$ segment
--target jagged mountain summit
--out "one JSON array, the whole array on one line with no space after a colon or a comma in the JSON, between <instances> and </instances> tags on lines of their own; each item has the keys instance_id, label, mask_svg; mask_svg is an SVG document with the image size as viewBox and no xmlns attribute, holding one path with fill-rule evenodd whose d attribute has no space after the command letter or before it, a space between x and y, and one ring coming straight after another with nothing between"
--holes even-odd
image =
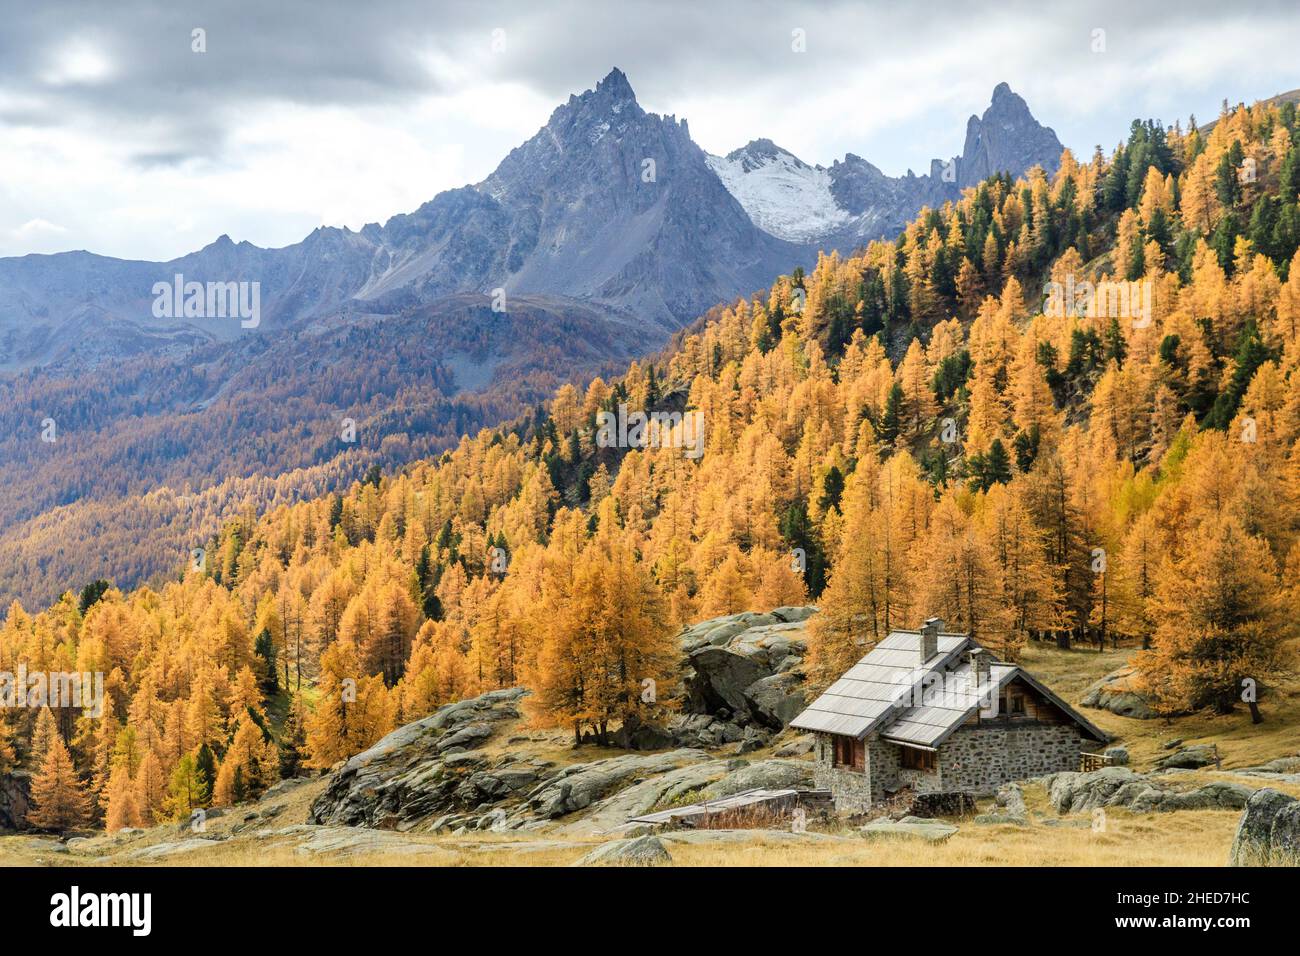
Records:
<instances>
[{"instance_id":1,"label":"jagged mountain summit","mask_svg":"<svg viewBox=\"0 0 1300 956\"><path fill-rule=\"evenodd\" d=\"M646 349L662 343L671 333L716 303L760 287L806 257L802 249L758 229L710 168L705 153L691 140L686 121L642 110L625 75L615 68L601 83L557 108L540 132L511 152L484 182L443 192L413 212L359 230L320 227L300 243L275 250L224 238L191 255L166 263L123 261L82 252L0 259L0 367L57 362L93 342L100 357L237 337L241 323L218 318L154 315L152 290L158 281L259 282L262 328L282 327L323 315L390 315L460 293L516 295L534 294L569 299L605 310L611 321L639 326Z\"/></svg>"},{"instance_id":2,"label":"jagged mountain summit","mask_svg":"<svg viewBox=\"0 0 1300 956\"><path fill-rule=\"evenodd\" d=\"M947 161L934 159L928 174L890 177L870 162L852 153L828 167L808 164L768 139L757 139L723 157L709 156L711 167L760 228L786 241L845 251L872 239L893 237L925 205L936 206L996 173L1019 175L1036 165L1051 173L1057 169L1063 148L1053 130L1036 122L1025 101L1004 82L994 88L991 103L982 116L969 117L962 154Z\"/></svg>"},{"instance_id":3,"label":"jagged mountain summit","mask_svg":"<svg viewBox=\"0 0 1300 956\"><path fill-rule=\"evenodd\" d=\"M757 139L723 157L709 156L709 165L758 227L779 238L798 243L814 242L842 228L851 217L850 213L837 203L834 193L834 179L829 171L819 166L811 166L767 139Z\"/></svg>"},{"instance_id":4,"label":"jagged mountain summit","mask_svg":"<svg viewBox=\"0 0 1300 956\"><path fill-rule=\"evenodd\" d=\"M360 299L380 300L435 296L453 290L504 288L506 292L550 294L597 302L670 330L680 326L718 301L760 286L786 267L797 251L761 232L711 172L705 155L691 139L686 121L645 112L638 103L626 76L616 68L595 87L558 107L538 134L512 151L483 183L442 194L409 216L399 216L369 234L386 258L357 294Z\"/></svg>"},{"instance_id":5,"label":"jagged mountain summit","mask_svg":"<svg viewBox=\"0 0 1300 956\"><path fill-rule=\"evenodd\" d=\"M1062 148L1054 133L1034 120L1023 100L1002 83L982 118L970 117L963 152L947 168L937 160L924 176L891 177L852 153L828 168L811 166L767 140L756 140L725 157L710 157L693 142L685 119L648 113L639 105L626 75L616 68L595 86L556 108L543 129L514 149L484 182L442 192L416 210L360 229L321 227L293 246L269 250L224 236L198 251L166 263L120 260L82 252L0 259L0 367L16 368L72 360L89 364L139 353L184 352L201 342L233 340L251 326L229 318L157 309L154 288L158 282L259 283L260 314L254 328L282 328L298 323L400 314L453 295L476 294L543 295L553 306L571 300L637 332L648 349L716 303L752 292L795 265L811 265L820 249L850 250L868 240L893 235L926 203L937 204L996 170L1019 174L1035 163L1054 170Z\"/></svg>"},{"instance_id":6,"label":"jagged mountain summit","mask_svg":"<svg viewBox=\"0 0 1300 956\"><path fill-rule=\"evenodd\" d=\"M981 117L971 116L968 121L966 137L962 155L956 159L956 184L959 190L975 185L992 175L1001 172L1019 173L1040 164L1048 173L1056 172L1063 147L1053 130L1038 123L1032 115L1025 100L1013 91L1005 81L994 88L990 106Z\"/></svg>"}]
</instances>

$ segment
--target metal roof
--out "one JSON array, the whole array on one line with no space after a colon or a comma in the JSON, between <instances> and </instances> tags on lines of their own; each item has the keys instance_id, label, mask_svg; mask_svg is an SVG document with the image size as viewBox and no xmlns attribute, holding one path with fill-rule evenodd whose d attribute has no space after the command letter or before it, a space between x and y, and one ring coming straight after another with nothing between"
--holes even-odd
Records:
<instances>
[{"instance_id":1,"label":"metal roof","mask_svg":"<svg viewBox=\"0 0 1300 956\"><path fill-rule=\"evenodd\" d=\"M1096 740L1105 741L1108 737L1055 694L1016 664L991 662L988 682L980 688L971 687L971 667L963 652L977 645L964 634L940 633L938 640L939 652L923 665L919 664L920 631L893 631L792 721L793 728L862 738L877 730L886 741L934 750L981 708L981 704L1018 676L1052 702Z\"/></svg>"},{"instance_id":2,"label":"metal roof","mask_svg":"<svg viewBox=\"0 0 1300 956\"><path fill-rule=\"evenodd\" d=\"M914 684L950 666L970 643L966 635L942 633L938 637L938 653L922 665L919 659L921 635L919 631L893 631L792 721L793 727L862 738L872 731L891 723L895 716L907 710L907 700L912 694Z\"/></svg>"},{"instance_id":3,"label":"metal roof","mask_svg":"<svg viewBox=\"0 0 1300 956\"><path fill-rule=\"evenodd\" d=\"M884 740L931 749L935 749L975 713L994 695L1015 675L1017 668L1013 665L997 663L991 665L989 676L983 686L978 688L973 685L971 668L968 662L963 662L947 672L942 686L934 688L928 695L923 692L919 703L900 713L899 718L882 731Z\"/></svg>"}]
</instances>

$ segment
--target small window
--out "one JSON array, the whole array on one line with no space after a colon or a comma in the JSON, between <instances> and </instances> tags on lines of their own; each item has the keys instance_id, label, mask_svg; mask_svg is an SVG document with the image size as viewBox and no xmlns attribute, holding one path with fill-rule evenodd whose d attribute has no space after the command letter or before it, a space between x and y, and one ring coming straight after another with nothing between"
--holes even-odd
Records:
<instances>
[{"instance_id":1,"label":"small window","mask_svg":"<svg viewBox=\"0 0 1300 956\"><path fill-rule=\"evenodd\" d=\"M928 751L909 747L901 747L901 764L904 769L908 769L932 772L936 767L936 752Z\"/></svg>"},{"instance_id":2,"label":"small window","mask_svg":"<svg viewBox=\"0 0 1300 956\"><path fill-rule=\"evenodd\" d=\"M833 740L833 766L860 771L865 771L865 744L852 738L843 736L836 736Z\"/></svg>"},{"instance_id":3,"label":"small window","mask_svg":"<svg viewBox=\"0 0 1300 956\"><path fill-rule=\"evenodd\" d=\"M1012 716L1024 716L1026 713L1025 699L1022 693L1013 693L1009 695L1008 704L1008 713Z\"/></svg>"}]
</instances>

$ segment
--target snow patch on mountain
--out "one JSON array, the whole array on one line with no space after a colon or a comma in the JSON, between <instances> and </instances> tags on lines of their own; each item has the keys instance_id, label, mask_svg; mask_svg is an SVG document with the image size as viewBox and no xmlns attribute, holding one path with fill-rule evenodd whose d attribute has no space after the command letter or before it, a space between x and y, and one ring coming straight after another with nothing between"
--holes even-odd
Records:
<instances>
[{"instance_id":1,"label":"snow patch on mountain","mask_svg":"<svg viewBox=\"0 0 1300 956\"><path fill-rule=\"evenodd\" d=\"M851 215L837 205L831 190L832 182L829 171L819 166L811 166L767 140L757 140L723 157L708 155L707 162L726 188L760 229L779 238L794 242L807 242L822 236L845 223Z\"/></svg>"}]
</instances>

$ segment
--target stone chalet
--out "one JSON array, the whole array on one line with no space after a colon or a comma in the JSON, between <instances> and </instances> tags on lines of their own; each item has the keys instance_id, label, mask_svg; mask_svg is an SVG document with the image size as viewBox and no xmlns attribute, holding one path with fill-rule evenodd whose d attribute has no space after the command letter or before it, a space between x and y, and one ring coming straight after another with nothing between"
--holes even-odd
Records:
<instances>
[{"instance_id":1,"label":"stone chalet","mask_svg":"<svg viewBox=\"0 0 1300 956\"><path fill-rule=\"evenodd\" d=\"M991 655L965 634L945 632L942 621L932 618L918 631L894 630L793 720L790 726L815 733L815 785L831 791L838 809L860 812L898 792L988 794L1006 782L1053 772L1079 769L1086 742L1105 743L1107 736L1019 666L991 660Z\"/></svg>"}]
</instances>

